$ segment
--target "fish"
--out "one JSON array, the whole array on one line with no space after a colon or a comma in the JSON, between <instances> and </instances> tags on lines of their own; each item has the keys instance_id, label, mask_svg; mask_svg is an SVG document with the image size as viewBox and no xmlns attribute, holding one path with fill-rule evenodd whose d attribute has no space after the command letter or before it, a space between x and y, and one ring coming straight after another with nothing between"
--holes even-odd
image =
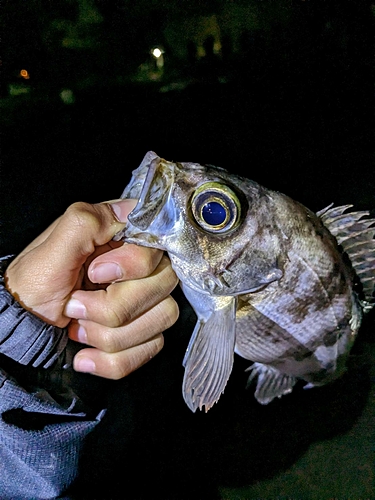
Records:
<instances>
[{"instance_id":1,"label":"fish","mask_svg":"<svg viewBox=\"0 0 375 500\"><path fill-rule=\"evenodd\" d=\"M139 201L129 216L127 226L115 236L116 240L162 250L168 254L172 267L179 278L182 291L196 313L197 322L189 342L183 362L185 370L182 388L183 398L192 412L204 408L206 412L220 399L230 376L236 354L250 361L248 385L255 385L254 397L263 405L292 392L297 381L302 380L305 388L322 386L342 376L346 369L347 359L358 333L363 317L374 306L375 264L375 219L370 219L368 211L349 212L353 205L335 206L331 205L316 213L282 193L268 189L251 180L229 173L225 168L188 162L170 162L149 151L125 188L121 198L134 198Z\"/></svg>"}]
</instances>

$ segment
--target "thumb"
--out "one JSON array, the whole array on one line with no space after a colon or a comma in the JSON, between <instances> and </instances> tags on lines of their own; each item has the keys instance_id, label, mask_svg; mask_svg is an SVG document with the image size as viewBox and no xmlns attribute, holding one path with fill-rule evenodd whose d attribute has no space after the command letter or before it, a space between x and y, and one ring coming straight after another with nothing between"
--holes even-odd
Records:
<instances>
[{"instance_id":1,"label":"thumb","mask_svg":"<svg viewBox=\"0 0 375 500\"><path fill-rule=\"evenodd\" d=\"M117 201L106 202L98 204L91 204L80 202L72 204L60 219L55 229L46 240L46 244L50 249L52 253L58 257L58 262L55 263L55 270L62 269L72 269L70 266L81 267L90 255L94 252L96 247L103 245L111 240L117 232L123 228L129 214L136 204L136 200L115 200Z\"/></svg>"},{"instance_id":2,"label":"thumb","mask_svg":"<svg viewBox=\"0 0 375 500\"><path fill-rule=\"evenodd\" d=\"M112 240L113 236L124 227L128 215L135 205L135 200L118 200L97 204L91 204L80 202L72 204L66 211L42 243L31 249L27 249L23 252L28 268L33 267L35 270L34 274L41 273L39 277L51 280L63 288L69 284L73 286L76 282L78 275L87 259L95 251L96 247L103 245Z\"/></svg>"}]
</instances>

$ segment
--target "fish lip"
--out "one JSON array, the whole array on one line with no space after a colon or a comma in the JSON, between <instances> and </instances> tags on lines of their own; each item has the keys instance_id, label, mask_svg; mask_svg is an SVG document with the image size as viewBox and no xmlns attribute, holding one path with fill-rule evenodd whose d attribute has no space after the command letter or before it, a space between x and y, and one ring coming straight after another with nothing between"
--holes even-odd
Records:
<instances>
[{"instance_id":1,"label":"fish lip","mask_svg":"<svg viewBox=\"0 0 375 500\"><path fill-rule=\"evenodd\" d=\"M160 164L160 158L158 157L152 160L149 167L145 178L143 182L137 204L131 212L128 217L128 218L133 225L143 230L147 228L140 225L137 225L134 221L139 213L144 209L145 202L147 198L147 196L150 192L155 174L157 169Z\"/></svg>"},{"instance_id":2,"label":"fish lip","mask_svg":"<svg viewBox=\"0 0 375 500\"><path fill-rule=\"evenodd\" d=\"M154 236L146 232L139 231L135 231L136 227L134 226L126 230L124 234L124 239L126 243L131 244L139 245L150 248L157 249L164 251L166 250L165 246L156 241Z\"/></svg>"},{"instance_id":3,"label":"fish lip","mask_svg":"<svg viewBox=\"0 0 375 500\"><path fill-rule=\"evenodd\" d=\"M152 151L148 151L144 157L141 163L132 173L132 177L129 182L126 186L120 198L123 199L128 199L130 198L135 199L139 199L144 182L149 170L149 165L151 165L152 161L156 159L160 159L156 153Z\"/></svg>"}]
</instances>

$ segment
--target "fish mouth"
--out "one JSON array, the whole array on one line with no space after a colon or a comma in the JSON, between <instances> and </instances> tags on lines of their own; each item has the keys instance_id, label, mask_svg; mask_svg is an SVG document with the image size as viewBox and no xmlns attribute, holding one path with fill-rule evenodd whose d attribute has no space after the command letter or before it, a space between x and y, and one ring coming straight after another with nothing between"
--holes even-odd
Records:
<instances>
[{"instance_id":1,"label":"fish mouth","mask_svg":"<svg viewBox=\"0 0 375 500\"><path fill-rule=\"evenodd\" d=\"M176 220L176 210L171 195L174 179L174 165L170 162L164 160L152 152L148 152L141 164L133 173L132 178L130 182L123 193L122 198L133 198L138 199L137 205L128 216L128 223L126 227L116 239L125 239L125 241L160 248L160 237L170 231Z\"/></svg>"},{"instance_id":2,"label":"fish mouth","mask_svg":"<svg viewBox=\"0 0 375 500\"><path fill-rule=\"evenodd\" d=\"M132 225L144 231L148 228L160 211L162 204L163 196L158 196L162 191L163 185L162 187L161 177L155 175L160 164L160 158L156 158L151 161L139 195L137 204L131 213L129 214L128 219Z\"/></svg>"},{"instance_id":3,"label":"fish mouth","mask_svg":"<svg viewBox=\"0 0 375 500\"><path fill-rule=\"evenodd\" d=\"M169 163L156 156L149 165L138 200L137 205L129 215L128 218L132 225L143 231L149 229L153 222L158 216L166 203L173 183L174 177L173 169Z\"/></svg>"}]
</instances>

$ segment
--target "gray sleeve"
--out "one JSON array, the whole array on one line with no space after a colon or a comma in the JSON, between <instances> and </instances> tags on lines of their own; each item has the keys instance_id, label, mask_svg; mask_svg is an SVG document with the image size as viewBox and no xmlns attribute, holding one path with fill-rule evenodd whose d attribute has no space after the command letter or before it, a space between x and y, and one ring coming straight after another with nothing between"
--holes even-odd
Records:
<instances>
[{"instance_id":1,"label":"gray sleeve","mask_svg":"<svg viewBox=\"0 0 375 500\"><path fill-rule=\"evenodd\" d=\"M69 487L77 476L79 459L84 440L88 433L93 430L103 415L103 411L95 416L90 416L86 413L67 410L61 407L41 391L37 394L29 393L12 380L0 368L0 462L1 466L0 483L0 496L2 500L11 499L24 500L35 499L54 499L63 494Z\"/></svg>"},{"instance_id":2,"label":"gray sleeve","mask_svg":"<svg viewBox=\"0 0 375 500\"><path fill-rule=\"evenodd\" d=\"M23 365L30 365L34 367L42 366L46 369L53 364L67 345L67 339L66 330L46 323L40 318L25 310L13 297L5 288L3 274L7 265L9 264L13 256L0 258L0 352Z\"/></svg>"},{"instance_id":3,"label":"gray sleeve","mask_svg":"<svg viewBox=\"0 0 375 500\"><path fill-rule=\"evenodd\" d=\"M69 383L71 367L66 362L66 357L69 353L66 331L47 324L23 308L4 287L3 280L0 276L0 475L0 496L1 500L14 499L54 499L65 493L76 477L78 469L78 461L85 437L98 423L104 414L104 410L95 412L86 406L72 390ZM9 257L0 260L0 271L4 270L5 264L9 263Z\"/></svg>"}]
</instances>

